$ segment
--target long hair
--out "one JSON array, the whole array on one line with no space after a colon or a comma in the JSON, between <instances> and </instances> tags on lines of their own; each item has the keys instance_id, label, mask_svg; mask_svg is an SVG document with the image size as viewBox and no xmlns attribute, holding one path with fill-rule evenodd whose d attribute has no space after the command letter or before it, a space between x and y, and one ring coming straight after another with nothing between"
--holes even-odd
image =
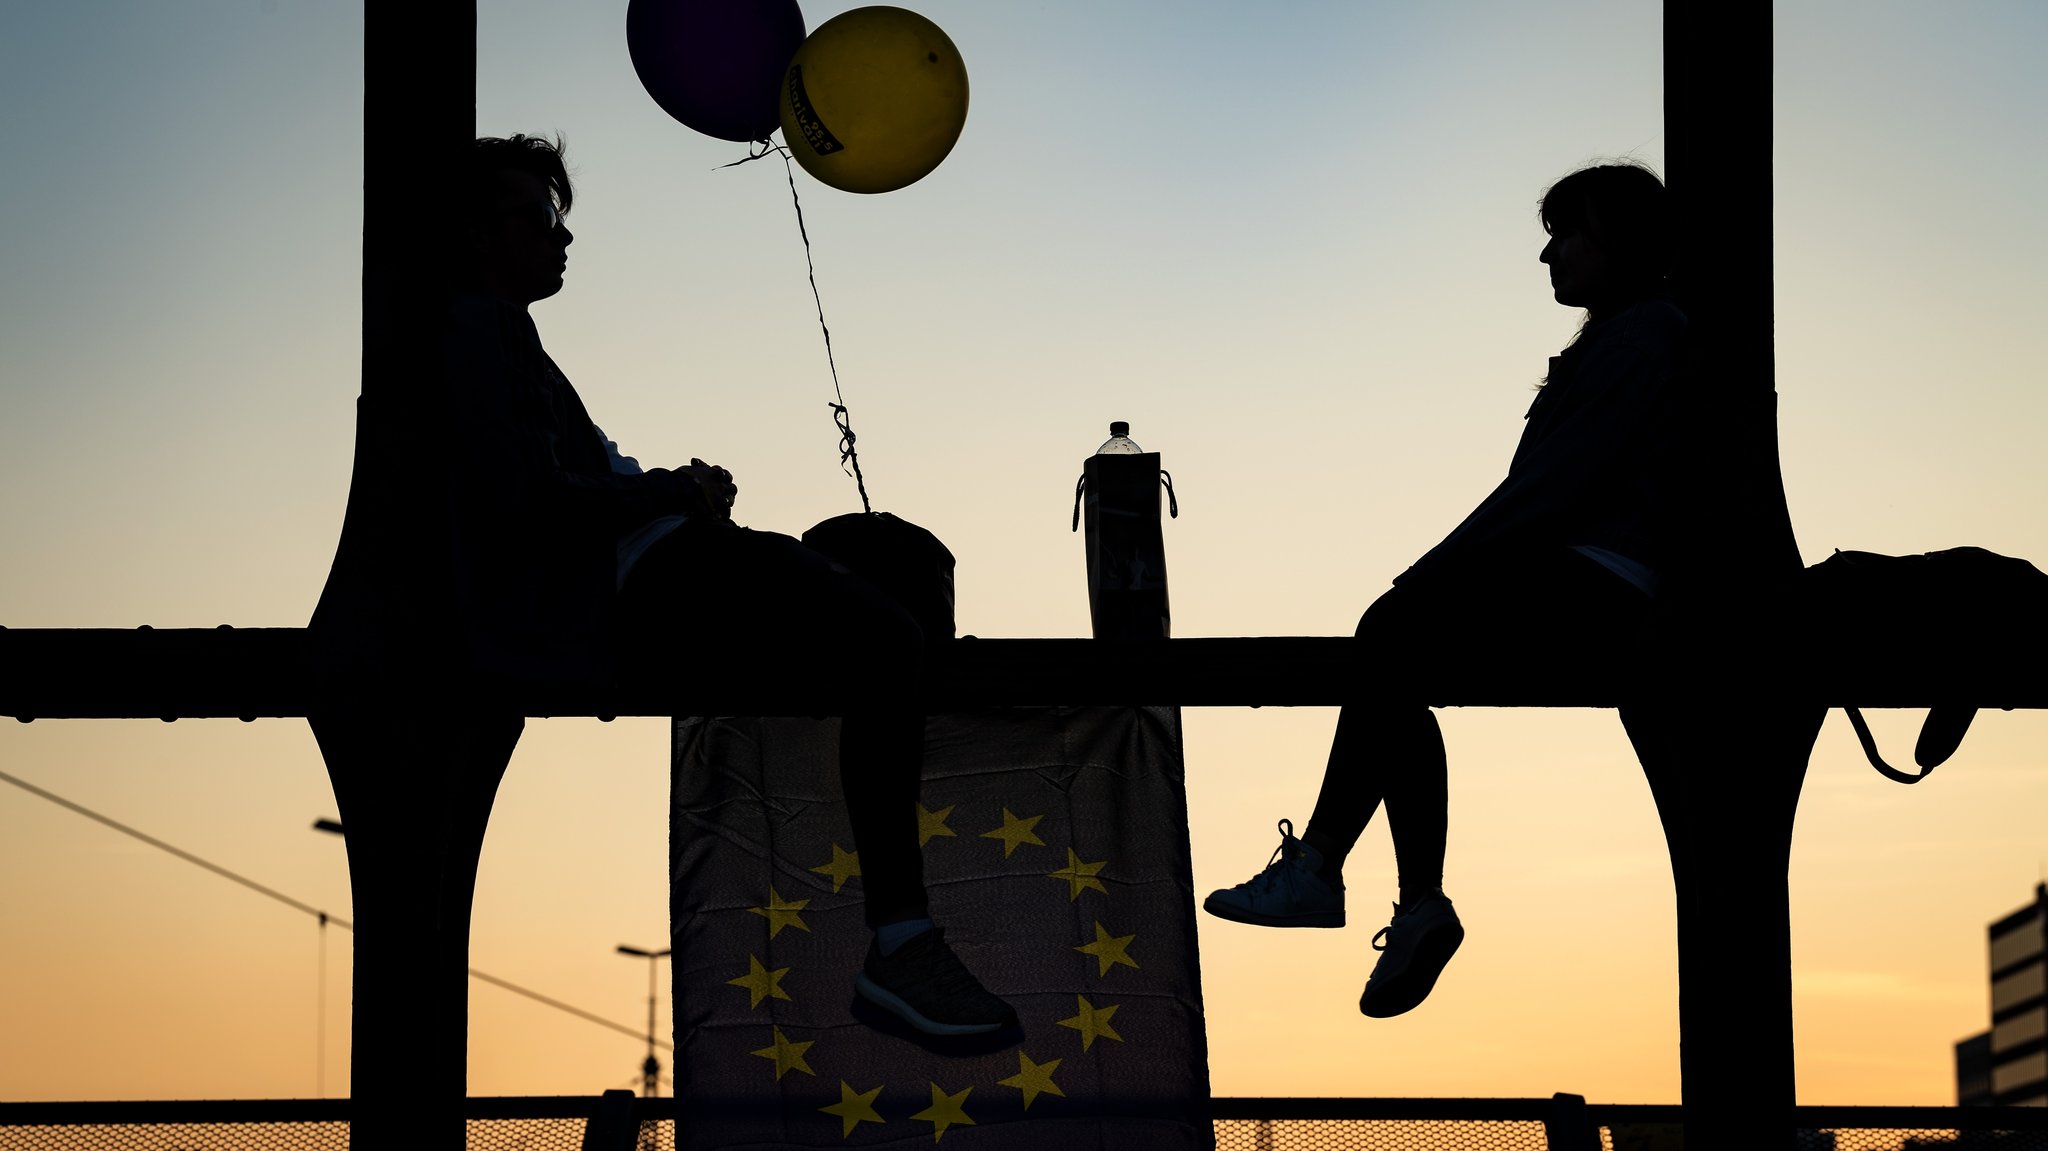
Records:
<instances>
[{"instance_id":1,"label":"long hair","mask_svg":"<svg viewBox=\"0 0 2048 1151\"><path fill-rule=\"evenodd\" d=\"M1546 189L1539 203L1538 216L1546 231L1585 230L1626 277L1632 300L1664 295L1671 266L1673 249L1668 191L1656 173L1645 164L1626 160L1599 164L1574 171Z\"/></svg>"},{"instance_id":2,"label":"long hair","mask_svg":"<svg viewBox=\"0 0 2048 1151\"><path fill-rule=\"evenodd\" d=\"M1668 297L1673 248L1669 193L1654 170L1637 161L1619 158L1578 169L1552 184L1540 198L1537 215L1547 234L1580 229L1588 234L1618 269L1626 289L1627 302ZM1589 310L1566 350L1580 343L1596 322Z\"/></svg>"}]
</instances>

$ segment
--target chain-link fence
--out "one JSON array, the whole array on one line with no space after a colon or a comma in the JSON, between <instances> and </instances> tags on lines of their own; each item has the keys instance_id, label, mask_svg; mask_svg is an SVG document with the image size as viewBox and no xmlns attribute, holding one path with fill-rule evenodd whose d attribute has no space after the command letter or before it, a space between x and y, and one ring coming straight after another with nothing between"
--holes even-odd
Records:
<instances>
[{"instance_id":1,"label":"chain-link fence","mask_svg":"<svg viewBox=\"0 0 2048 1151\"><path fill-rule=\"evenodd\" d=\"M1595 1131L1603 1151L1684 1151L1678 1107L1584 1105L1561 1110L1557 1100L1365 1100L1218 1099L1214 1126L1217 1151L1575 1151ZM0 1151L346 1151L350 1141L343 1100L188 1103L0 1104ZM2048 1108L1849 1108L1800 1108L1797 1151L2048 1151ZM631 1100L629 1124L607 1140L598 1138L599 1097L472 1099L466 1146L479 1151L675 1151L674 1100Z\"/></svg>"}]
</instances>

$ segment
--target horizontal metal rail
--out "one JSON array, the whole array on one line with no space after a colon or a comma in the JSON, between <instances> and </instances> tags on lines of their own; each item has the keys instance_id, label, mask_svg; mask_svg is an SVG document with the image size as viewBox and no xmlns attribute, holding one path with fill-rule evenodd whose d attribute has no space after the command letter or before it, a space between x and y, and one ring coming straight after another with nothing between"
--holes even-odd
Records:
<instances>
[{"instance_id":1,"label":"horizontal metal rail","mask_svg":"<svg viewBox=\"0 0 2048 1151\"><path fill-rule=\"evenodd\" d=\"M1876 708L1951 705L2048 709L2048 664L2008 667L1843 666L1810 651L1735 647L1681 661L1598 653L1569 656L1533 652L1519 660L1478 660L1448 649L1430 666L1385 666L1349 637L1188 638L1143 643L1085 639L962 639L933 646L923 698L927 711L1051 705L1334 706L1370 691L1421 694L1433 705L1472 707L1614 707L1639 699L1676 695L1715 701L1768 700ZM211 629L0 629L0 714L21 719L294 717L339 703L395 704L417 698L384 684L349 684L318 674L306 629L222 627ZM490 706L536 717L702 714L833 715L862 700L859 653L848 653L840 676L807 675L750 681L679 669L674 681L643 680L602 690L506 684L489 688ZM437 702L461 703L455 688L439 682L429 692Z\"/></svg>"},{"instance_id":2,"label":"horizontal metal rail","mask_svg":"<svg viewBox=\"0 0 2048 1151\"><path fill-rule=\"evenodd\" d=\"M33 1102L0 1103L0 1127L148 1124L330 1123L348 1121L351 1103L347 1098L320 1099ZM1209 1118L1218 1121L1422 1121L1537 1122L1554 1114L1554 1098L1217 1097L1211 1101ZM1843 1106L1799 1106L1794 1114L1798 1128L1834 1129L1998 1131L2048 1131L2048 1107ZM531 1120L592 1118L599 1112L602 1096L540 1096L536 1097L471 1097L465 1102L464 1116L471 1120ZM1679 1123L1682 1110L1677 1104L1588 1104L1585 1117L1596 1126ZM634 1099L636 1121L674 1120L677 1106L675 1098Z\"/></svg>"}]
</instances>

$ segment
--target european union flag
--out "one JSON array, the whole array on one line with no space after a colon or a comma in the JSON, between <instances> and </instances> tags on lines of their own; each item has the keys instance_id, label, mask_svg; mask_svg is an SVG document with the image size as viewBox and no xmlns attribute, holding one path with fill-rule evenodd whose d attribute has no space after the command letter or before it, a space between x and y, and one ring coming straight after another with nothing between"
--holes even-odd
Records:
<instances>
[{"instance_id":1,"label":"european union flag","mask_svg":"<svg viewBox=\"0 0 2048 1151\"><path fill-rule=\"evenodd\" d=\"M933 913L964 962L1019 1012L1023 1034L964 1041L922 1037L856 999L851 985L869 941L859 899L860 870L838 789L836 720L688 718L675 721L673 757L672 910L679 1147L924 1145L927 1140L961 1148L1208 1148L1213 1142L1193 909L1179 715L1174 708L1011 708L931 717L919 825Z\"/></svg>"}]
</instances>

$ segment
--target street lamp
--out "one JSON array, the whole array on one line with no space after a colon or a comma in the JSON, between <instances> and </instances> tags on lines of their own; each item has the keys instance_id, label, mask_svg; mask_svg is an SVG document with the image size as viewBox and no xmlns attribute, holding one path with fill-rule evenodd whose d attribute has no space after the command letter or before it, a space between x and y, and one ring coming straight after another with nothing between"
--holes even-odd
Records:
<instances>
[{"instance_id":1,"label":"street lamp","mask_svg":"<svg viewBox=\"0 0 2048 1151\"><path fill-rule=\"evenodd\" d=\"M642 949L622 944L617 947L617 953L649 960L649 970L647 1033L647 1055L642 1066L643 1082L643 1096L651 1098L658 1096L661 1065L655 1053L656 1031L656 970L660 959L671 956L671 949L665 948L657 951Z\"/></svg>"}]
</instances>

